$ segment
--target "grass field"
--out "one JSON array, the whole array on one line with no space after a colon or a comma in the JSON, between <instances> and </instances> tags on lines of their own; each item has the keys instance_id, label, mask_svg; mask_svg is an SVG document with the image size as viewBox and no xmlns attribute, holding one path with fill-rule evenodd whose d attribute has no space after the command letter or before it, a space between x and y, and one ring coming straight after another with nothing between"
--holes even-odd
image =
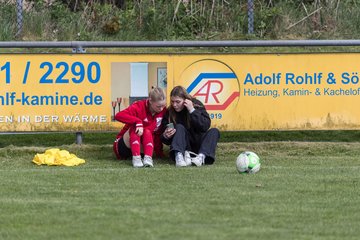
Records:
<instances>
[{"instance_id":1,"label":"grass field","mask_svg":"<svg viewBox=\"0 0 360 240\"><path fill-rule=\"evenodd\" d=\"M167 160L155 160L155 168L134 169L129 161L116 161L113 156L111 142L106 142L111 134L99 135L100 140L96 141L96 137L83 138L89 141L80 146L66 142L74 140L74 136L55 135L1 135L0 162L0 239L358 239L360 232L359 228L360 216L358 212L360 205L360 142L309 142L303 141L219 142L216 165L203 167L175 168L173 163ZM30 162L36 153L44 151L52 146L67 150L86 160L86 164L76 167L59 167L37 166ZM235 158L243 150L253 150L262 158L262 168L258 174L246 175L237 173L235 166ZM27 140L28 144L21 144Z\"/></svg>"}]
</instances>

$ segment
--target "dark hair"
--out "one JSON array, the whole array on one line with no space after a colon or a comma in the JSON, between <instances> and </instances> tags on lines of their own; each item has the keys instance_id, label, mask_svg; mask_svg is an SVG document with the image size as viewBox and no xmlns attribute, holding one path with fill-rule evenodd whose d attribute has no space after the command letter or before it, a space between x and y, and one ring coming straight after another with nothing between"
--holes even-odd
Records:
<instances>
[{"instance_id":1,"label":"dark hair","mask_svg":"<svg viewBox=\"0 0 360 240\"><path fill-rule=\"evenodd\" d=\"M193 100L193 98L187 91L184 87L180 86L175 86L172 90L170 94L170 98L173 97L179 97L184 99ZM172 122L176 124L176 112L170 103L169 110L169 122ZM185 121L187 126L185 127L189 128L190 126L190 115L188 111L185 111Z\"/></svg>"},{"instance_id":2,"label":"dark hair","mask_svg":"<svg viewBox=\"0 0 360 240\"><path fill-rule=\"evenodd\" d=\"M180 98L192 100L192 97L187 91L184 87L180 86L175 86L172 90L170 94L170 97L180 97Z\"/></svg>"}]
</instances>

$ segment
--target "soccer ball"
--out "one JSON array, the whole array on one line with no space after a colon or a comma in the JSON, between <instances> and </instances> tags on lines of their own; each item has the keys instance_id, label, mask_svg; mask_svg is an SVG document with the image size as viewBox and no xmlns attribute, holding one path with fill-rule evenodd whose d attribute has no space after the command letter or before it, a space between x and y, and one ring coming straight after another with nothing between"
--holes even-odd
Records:
<instances>
[{"instance_id":1,"label":"soccer ball","mask_svg":"<svg viewBox=\"0 0 360 240\"><path fill-rule=\"evenodd\" d=\"M238 156L236 160L236 164L237 170L241 173L253 173L251 174L257 173L260 169L260 167L261 165L259 156L253 152L249 151L244 151L246 152L243 152Z\"/></svg>"}]
</instances>

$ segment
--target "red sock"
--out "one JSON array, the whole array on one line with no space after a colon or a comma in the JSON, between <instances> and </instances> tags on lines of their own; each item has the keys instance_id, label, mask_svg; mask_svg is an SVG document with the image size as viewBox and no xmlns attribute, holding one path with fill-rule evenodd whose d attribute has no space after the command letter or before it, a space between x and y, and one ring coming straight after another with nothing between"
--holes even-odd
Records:
<instances>
[{"instance_id":1,"label":"red sock","mask_svg":"<svg viewBox=\"0 0 360 240\"><path fill-rule=\"evenodd\" d=\"M133 156L139 156L140 154L140 138L135 132L135 127L131 127L129 130L129 136L130 146L132 153Z\"/></svg>"},{"instance_id":2,"label":"red sock","mask_svg":"<svg viewBox=\"0 0 360 240\"><path fill-rule=\"evenodd\" d=\"M150 130L146 129L144 129L142 137L142 141L143 145L144 155L152 156L153 154L154 145L153 140L152 132Z\"/></svg>"}]
</instances>

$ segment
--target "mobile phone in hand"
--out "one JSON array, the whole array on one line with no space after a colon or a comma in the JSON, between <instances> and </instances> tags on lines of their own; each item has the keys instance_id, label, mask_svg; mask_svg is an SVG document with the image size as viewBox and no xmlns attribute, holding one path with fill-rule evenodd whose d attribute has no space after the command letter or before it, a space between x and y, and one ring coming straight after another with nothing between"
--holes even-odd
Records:
<instances>
[{"instance_id":1,"label":"mobile phone in hand","mask_svg":"<svg viewBox=\"0 0 360 240\"><path fill-rule=\"evenodd\" d=\"M168 128L173 129L174 128L174 124L173 123L169 123L165 126Z\"/></svg>"}]
</instances>

